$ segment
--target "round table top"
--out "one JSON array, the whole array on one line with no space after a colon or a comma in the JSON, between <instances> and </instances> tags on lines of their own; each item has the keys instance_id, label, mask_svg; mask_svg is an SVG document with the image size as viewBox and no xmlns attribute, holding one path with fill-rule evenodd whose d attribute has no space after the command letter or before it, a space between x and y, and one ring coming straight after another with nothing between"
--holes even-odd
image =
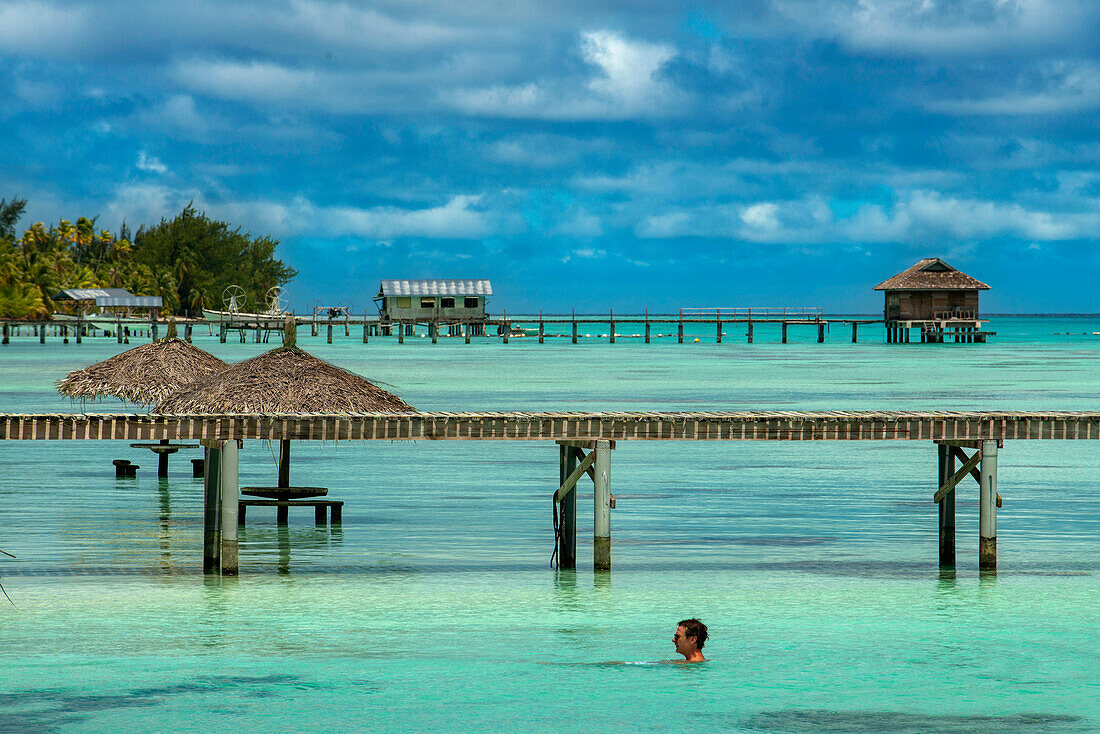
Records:
<instances>
[{"instance_id":1,"label":"round table top","mask_svg":"<svg viewBox=\"0 0 1100 734\"><path fill-rule=\"evenodd\" d=\"M200 444L175 444L153 443L131 443L129 447L138 448L146 448L158 453L164 452L173 453L181 449L200 448Z\"/></svg>"}]
</instances>

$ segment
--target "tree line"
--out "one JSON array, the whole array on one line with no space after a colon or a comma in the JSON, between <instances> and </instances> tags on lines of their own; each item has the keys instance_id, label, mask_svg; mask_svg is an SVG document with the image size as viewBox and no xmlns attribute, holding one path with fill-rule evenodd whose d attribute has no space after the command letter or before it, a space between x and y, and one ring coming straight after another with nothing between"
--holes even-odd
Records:
<instances>
[{"instance_id":1,"label":"tree line","mask_svg":"<svg viewBox=\"0 0 1100 734\"><path fill-rule=\"evenodd\" d=\"M162 315L201 316L203 308L222 310L222 293L232 283L245 289L249 310L265 309L268 289L286 284L298 273L274 256L279 242L269 237L256 237L225 222L212 220L189 204L178 215L132 233L124 222L117 233L96 228L96 218L79 217L75 223L61 218L56 226L37 222L18 235L16 227L26 208L26 199L0 200L0 318L46 318L61 308L54 298L65 288L123 288L136 295L162 297Z\"/></svg>"}]
</instances>

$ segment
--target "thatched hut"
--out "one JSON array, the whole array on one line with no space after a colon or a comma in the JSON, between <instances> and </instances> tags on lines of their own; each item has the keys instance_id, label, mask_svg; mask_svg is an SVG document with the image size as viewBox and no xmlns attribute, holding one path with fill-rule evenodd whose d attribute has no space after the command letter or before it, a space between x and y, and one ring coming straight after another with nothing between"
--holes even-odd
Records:
<instances>
[{"instance_id":1,"label":"thatched hut","mask_svg":"<svg viewBox=\"0 0 1100 734\"><path fill-rule=\"evenodd\" d=\"M886 321L923 321L957 319L975 320L979 318L978 298L980 290L989 290L990 286L960 271L938 258L924 258L904 271L875 286L874 290L885 292L884 317Z\"/></svg>"},{"instance_id":2,"label":"thatched hut","mask_svg":"<svg viewBox=\"0 0 1100 734\"><path fill-rule=\"evenodd\" d=\"M62 395L75 399L95 399L107 397L117 397L127 402L143 405L151 405L167 397L184 386L222 371L227 367L226 363L214 356L176 337L174 321L166 338L139 346L83 369L73 371L55 384Z\"/></svg>"},{"instance_id":3,"label":"thatched hut","mask_svg":"<svg viewBox=\"0 0 1100 734\"><path fill-rule=\"evenodd\" d=\"M305 413L416 412L414 408L403 400L359 376L317 358L296 346L293 319L288 316L284 337L284 346L239 363L184 388L158 402L155 411L161 413ZM289 487L289 441L283 439L280 454L279 487Z\"/></svg>"}]
</instances>

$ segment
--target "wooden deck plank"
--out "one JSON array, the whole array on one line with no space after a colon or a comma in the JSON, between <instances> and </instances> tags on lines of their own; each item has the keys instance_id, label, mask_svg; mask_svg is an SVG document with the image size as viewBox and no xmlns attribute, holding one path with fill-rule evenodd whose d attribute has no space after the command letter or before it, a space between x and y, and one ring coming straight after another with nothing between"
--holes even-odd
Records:
<instances>
[{"instance_id":1,"label":"wooden deck plank","mask_svg":"<svg viewBox=\"0 0 1100 734\"><path fill-rule=\"evenodd\" d=\"M0 414L0 440L194 439L388 440L609 440L722 441L738 440L811 441L973 439L1100 440L1100 412L1025 412L897 411L788 411L706 412L503 413L499 412L308 415L190 415L152 416L145 414Z\"/></svg>"}]
</instances>

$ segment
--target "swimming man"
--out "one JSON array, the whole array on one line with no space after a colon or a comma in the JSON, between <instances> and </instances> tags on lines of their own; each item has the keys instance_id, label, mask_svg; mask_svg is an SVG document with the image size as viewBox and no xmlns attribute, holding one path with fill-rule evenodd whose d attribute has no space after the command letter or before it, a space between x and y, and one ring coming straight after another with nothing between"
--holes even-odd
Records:
<instances>
[{"instance_id":1,"label":"swimming man","mask_svg":"<svg viewBox=\"0 0 1100 734\"><path fill-rule=\"evenodd\" d=\"M686 663L704 662L705 658L701 651L705 644L708 635L707 626L697 619L691 618L678 623L677 629L673 639L677 653L683 655Z\"/></svg>"}]
</instances>

